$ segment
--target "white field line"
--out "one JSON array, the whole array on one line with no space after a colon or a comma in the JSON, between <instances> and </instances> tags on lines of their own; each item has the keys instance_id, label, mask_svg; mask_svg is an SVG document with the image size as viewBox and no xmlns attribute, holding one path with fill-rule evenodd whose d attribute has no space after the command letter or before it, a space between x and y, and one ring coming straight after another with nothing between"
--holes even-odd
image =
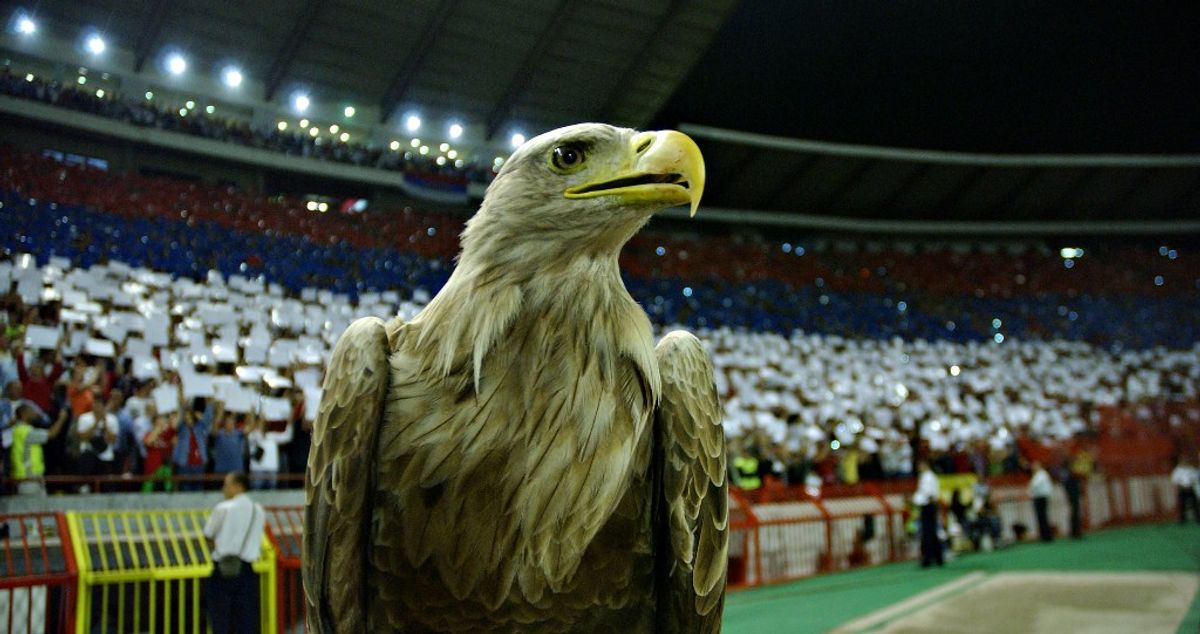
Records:
<instances>
[{"instance_id":1,"label":"white field line","mask_svg":"<svg viewBox=\"0 0 1200 634\"><path fill-rule=\"evenodd\" d=\"M879 626L903 614L934 603L953 593L982 581L986 576L984 572L976 571L913 596L902 601L880 609L846 623L831 631L830 634L848 634L866 631Z\"/></svg>"}]
</instances>

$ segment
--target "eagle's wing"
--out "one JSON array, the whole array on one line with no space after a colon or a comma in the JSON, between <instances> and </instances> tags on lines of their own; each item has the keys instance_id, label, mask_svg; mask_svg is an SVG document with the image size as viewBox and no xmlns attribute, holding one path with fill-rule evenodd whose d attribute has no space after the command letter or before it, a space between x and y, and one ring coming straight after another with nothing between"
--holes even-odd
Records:
<instances>
[{"instance_id":1,"label":"eagle's wing","mask_svg":"<svg viewBox=\"0 0 1200 634\"><path fill-rule=\"evenodd\" d=\"M325 377L318 416L315 422L306 476L305 536L303 542L303 576L308 624L312 632L366 632L365 609L368 534L371 521L370 493L374 478L376 443L388 381L389 330L394 326L376 318L362 318L351 324L338 341Z\"/></svg>"},{"instance_id":2,"label":"eagle's wing","mask_svg":"<svg viewBox=\"0 0 1200 634\"><path fill-rule=\"evenodd\" d=\"M727 570L728 514L725 442L712 362L700 341L688 332L677 331L667 334L655 348L662 378L662 401L656 416L655 467L659 475L659 494L655 506L658 632L719 632L723 608Z\"/></svg>"}]
</instances>

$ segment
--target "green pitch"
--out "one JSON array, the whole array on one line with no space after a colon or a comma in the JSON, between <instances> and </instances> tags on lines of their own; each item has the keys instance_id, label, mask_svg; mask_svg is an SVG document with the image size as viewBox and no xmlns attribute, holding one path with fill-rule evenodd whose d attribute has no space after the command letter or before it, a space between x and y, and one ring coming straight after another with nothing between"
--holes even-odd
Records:
<instances>
[{"instance_id":1,"label":"green pitch","mask_svg":"<svg viewBox=\"0 0 1200 634\"><path fill-rule=\"evenodd\" d=\"M1165 583L1187 594L1174 612L1183 618L1175 632L1200 632L1200 595L1192 594L1200 574L1200 525L1161 524L1108 530L1090 534L1080 541L1060 539L1052 544L1024 543L991 553L973 553L959 556L941 569L920 570L913 561L831 574L774 586L730 593L726 603L724 633L786 634L830 631L851 622L868 624L850 631L911 631L902 620L918 618L921 611L938 610L939 622L964 622L977 631L1003 631L1013 623L986 623L987 613L965 609L961 619L948 618L972 589L991 580L1010 579L1021 573L1173 573L1160 575ZM1108 589L1090 589L1102 600L1089 609L1097 613L1120 609L1102 598L1123 595L1120 579L1129 578L1129 596L1146 575L1104 575ZM1072 584L1046 585L1046 600L1061 604L1072 602ZM1039 606L1026 604L1011 608L1026 612ZM983 596L1002 597L1003 592L986 590ZM1069 624L1073 618L1069 612L1056 617ZM1091 581L1102 577L1094 574L1075 578ZM1162 606L1144 608L1162 614ZM1088 612L1077 612L1075 618L1083 618ZM1052 577L1030 574L1029 579Z\"/></svg>"}]
</instances>

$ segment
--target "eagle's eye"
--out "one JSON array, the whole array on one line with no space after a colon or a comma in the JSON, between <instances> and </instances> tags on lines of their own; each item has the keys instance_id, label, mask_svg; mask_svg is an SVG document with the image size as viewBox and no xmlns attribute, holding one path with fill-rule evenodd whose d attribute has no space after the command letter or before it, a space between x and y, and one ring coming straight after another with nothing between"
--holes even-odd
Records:
<instances>
[{"instance_id":1,"label":"eagle's eye","mask_svg":"<svg viewBox=\"0 0 1200 634\"><path fill-rule=\"evenodd\" d=\"M570 173L579 169L583 164L585 160L585 156L583 150L577 147L569 145L559 146L554 148L551 154L551 164L555 171L562 173Z\"/></svg>"}]
</instances>

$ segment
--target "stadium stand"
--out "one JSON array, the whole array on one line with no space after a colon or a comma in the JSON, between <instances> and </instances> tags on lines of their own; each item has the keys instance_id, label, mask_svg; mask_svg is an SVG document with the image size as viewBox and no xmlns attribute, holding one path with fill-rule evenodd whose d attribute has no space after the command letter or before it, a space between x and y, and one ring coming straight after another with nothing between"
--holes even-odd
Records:
<instances>
[{"instance_id":1,"label":"stadium stand","mask_svg":"<svg viewBox=\"0 0 1200 634\"><path fill-rule=\"evenodd\" d=\"M216 116L186 108L183 101L173 104L110 93L98 95L94 91L27 74L21 77L7 67L0 69L0 94L90 114L137 126L177 132L302 157L394 171L410 172L430 176L483 183L490 182L495 173L491 166L450 162L439 165L433 156L424 156L416 152L391 150L361 143L341 141L337 138L323 139L309 134L304 130L281 130L276 127L253 125L247 120Z\"/></svg>"},{"instance_id":2,"label":"stadium stand","mask_svg":"<svg viewBox=\"0 0 1200 634\"><path fill-rule=\"evenodd\" d=\"M991 474L1018 470L1020 439L1061 441L1096 431L1102 408L1195 399L1200 367L1196 338L1195 292L1187 284L1187 260L1174 252L1090 251L1079 260L1027 247L1024 253L838 252L750 237L728 243L701 236L684 239L650 231L633 242L626 257L627 283L661 330L680 322L701 332L713 350L730 433L742 451L763 458L764 470L799 483L809 471L829 482L909 475L918 427L932 452L949 455L946 470ZM17 288L7 307L11 338L24 326L64 328L64 352L114 377L103 389L106 399L116 376L133 375L125 390L150 380L189 384L179 377L226 375L217 386L253 386L253 399L291 397L294 410L279 410L275 427L304 425L301 402L318 399L319 371L340 331L357 315L413 315L449 275L462 221L454 217L408 210L352 216L311 212L299 201L156 177L121 175L9 150L0 153L7 254L32 254L5 265L3 275ZM124 416L122 469L139 474L149 418L134 432L135 416ZM115 343L112 354L87 354L89 337ZM1163 288L1138 282L1152 273L1170 276ZM50 471L72 471L61 454ZM695 262L688 253L717 253L718 257ZM237 429L255 422L241 410Z\"/></svg>"}]
</instances>

